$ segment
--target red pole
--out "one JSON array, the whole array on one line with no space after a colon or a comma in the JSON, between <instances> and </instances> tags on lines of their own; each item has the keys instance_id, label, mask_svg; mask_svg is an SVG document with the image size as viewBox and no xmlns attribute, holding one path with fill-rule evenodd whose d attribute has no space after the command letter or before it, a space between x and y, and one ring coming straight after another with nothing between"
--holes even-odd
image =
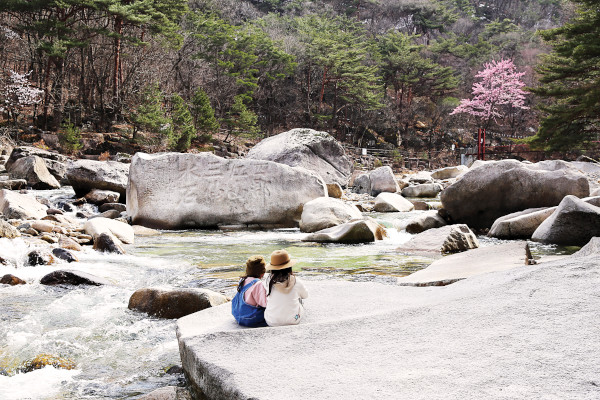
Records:
<instances>
[{"instance_id":1,"label":"red pole","mask_svg":"<svg viewBox=\"0 0 600 400\"><path fill-rule=\"evenodd\" d=\"M482 130L480 127L478 130L478 140L477 145L478 143L477 150L477 158L478 160L481 159L481 138Z\"/></svg>"},{"instance_id":2,"label":"red pole","mask_svg":"<svg viewBox=\"0 0 600 400\"><path fill-rule=\"evenodd\" d=\"M486 130L484 127L482 134L483 132L482 139L482 160L485 160L485 142Z\"/></svg>"}]
</instances>

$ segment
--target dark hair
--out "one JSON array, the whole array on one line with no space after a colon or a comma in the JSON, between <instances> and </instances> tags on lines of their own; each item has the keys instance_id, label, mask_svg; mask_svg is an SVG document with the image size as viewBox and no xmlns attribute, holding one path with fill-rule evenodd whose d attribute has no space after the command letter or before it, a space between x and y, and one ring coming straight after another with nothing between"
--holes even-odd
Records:
<instances>
[{"instance_id":1,"label":"dark hair","mask_svg":"<svg viewBox=\"0 0 600 400\"><path fill-rule=\"evenodd\" d=\"M292 267L288 267L290 268L286 268L279 270L270 270L270 276L268 280L268 291L267 296L271 294L272 286L276 283L282 283L287 281L293 273L292 271Z\"/></svg>"},{"instance_id":2,"label":"dark hair","mask_svg":"<svg viewBox=\"0 0 600 400\"><path fill-rule=\"evenodd\" d=\"M264 274L266 270L266 263L264 257L259 255L255 256L250 256L246 262L246 275L242 276L238 285L237 290L240 293L244 285L245 279L248 277L260 278Z\"/></svg>"}]
</instances>

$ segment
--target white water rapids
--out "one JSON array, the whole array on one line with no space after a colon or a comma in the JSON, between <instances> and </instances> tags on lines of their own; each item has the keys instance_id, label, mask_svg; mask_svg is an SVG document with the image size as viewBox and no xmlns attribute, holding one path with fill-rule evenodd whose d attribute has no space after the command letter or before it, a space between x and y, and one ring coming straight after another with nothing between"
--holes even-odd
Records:
<instances>
[{"instance_id":1,"label":"white water rapids","mask_svg":"<svg viewBox=\"0 0 600 400\"><path fill-rule=\"evenodd\" d=\"M88 246L84 252L73 252L80 262L68 264L59 260L54 265L30 267L25 265L26 255L35 248L22 239L0 239L0 256L8 261L7 265L0 264L0 276L11 274L27 281L27 285L0 285L0 375L4 371L9 376L0 376L0 399L109 399L136 398L162 386L182 384L182 376L166 374L166 368L181 364L175 334L175 321L154 318L127 309L130 296L135 290L146 287L172 288L191 287L204 287L230 294L248 256L255 254L269 255L275 249L286 248L298 261L299 274L307 279L340 279L393 281L393 277L407 274L427 264L429 260L399 255L394 249L412 236L389 228L389 238L376 243L360 245L325 245L301 242L304 234L295 229L264 231L194 231L168 232L152 237L136 237L136 244L126 246L127 256L95 252ZM58 269L73 269L108 279L114 285L61 288L41 285L39 281L44 275ZM57 369L50 366L28 373L17 373L18 367L40 354L49 354L73 361L77 365L74 370ZM73 195L67 188L56 191L32 191L55 203ZM389 214L377 217L389 221L401 215ZM409 218L411 213L403 213L402 218Z\"/></svg>"}]
</instances>

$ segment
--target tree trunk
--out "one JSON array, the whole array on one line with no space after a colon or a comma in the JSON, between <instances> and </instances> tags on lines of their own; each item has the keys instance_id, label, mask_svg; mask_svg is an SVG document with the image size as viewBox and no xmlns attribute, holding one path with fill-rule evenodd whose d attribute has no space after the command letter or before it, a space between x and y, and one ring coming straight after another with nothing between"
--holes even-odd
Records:
<instances>
[{"instance_id":1,"label":"tree trunk","mask_svg":"<svg viewBox=\"0 0 600 400\"><path fill-rule=\"evenodd\" d=\"M114 59L113 84L113 101L115 109L115 115L118 114L118 110L120 109L120 86L121 64L121 37L123 29L123 20L121 16L116 16L115 19L114 28L116 35L114 39L115 54Z\"/></svg>"},{"instance_id":2,"label":"tree trunk","mask_svg":"<svg viewBox=\"0 0 600 400\"><path fill-rule=\"evenodd\" d=\"M56 76L55 83L52 89L54 101L53 116L52 126L55 131L58 131L62 123L63 116L64 110L64 99L63 95L64 79L64 71L65 59L62 57L56 59L54 63L56 71Z\"/></svg>"}]
</instances>

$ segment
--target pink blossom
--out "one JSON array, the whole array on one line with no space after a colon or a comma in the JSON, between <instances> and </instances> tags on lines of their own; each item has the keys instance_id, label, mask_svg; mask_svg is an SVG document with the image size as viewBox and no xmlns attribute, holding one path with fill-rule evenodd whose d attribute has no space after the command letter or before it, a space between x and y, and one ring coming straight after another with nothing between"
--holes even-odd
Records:
<instances>
[{"instance_id":1,"label":"pink blossom","mask_svg":"<svg viewBox=\"0 0 600 400\"><path fill-rule=\"evenodd\" d=\"M450 115L461 113L466 113L481 119L486 122L492 119L496 122L498 118L502 117L506 114L501 112L505 106L521 109L527 109L530 107L525 106L525 96L527 93L521 88L526 85L519 79L526 73L522 72L516 72L512 59L502 60L484 64L484 69L478 72L475 77L482 80L473 84L472 91L473 99L462 99L459 105L454 109Z\"/></svg>"}]
</instances>

